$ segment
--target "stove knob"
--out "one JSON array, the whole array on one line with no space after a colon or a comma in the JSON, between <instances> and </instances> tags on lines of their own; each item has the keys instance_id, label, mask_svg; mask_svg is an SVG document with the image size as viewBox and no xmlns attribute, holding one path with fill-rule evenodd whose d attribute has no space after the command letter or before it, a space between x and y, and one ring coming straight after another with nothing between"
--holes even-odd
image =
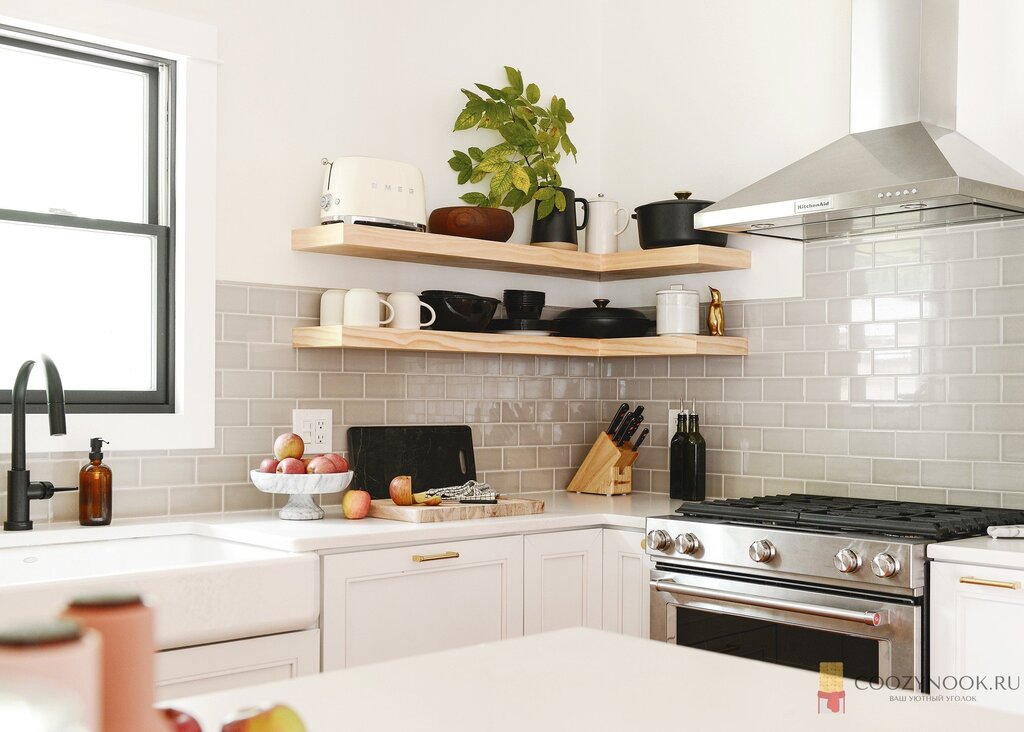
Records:
<instances>
[{"instance_id":1,"label":"stove knob","mask_svg":"<svg viewBox=\"0 0 1024 732\"><path fill-rule=\"evenodd\" d=\"M678 553L685 555L690 555L694 554L700 549L701 545L699 540L693 533L686 533L677 536L675 540L675 548Z\"/></svg>"},{"instance_id":2,"label":"stove knob","mask_svg":"<svg viewBox=\"0 0 1024 732\"><path fill-rule=\"evenodd\" d=\"M900 568L899 562L889 554L885 553L880 553L874 557L871 564L873 573L880 578L886 578L894 576L899 572Z\"/></svg>"},{"instance_id":3,"label":"stove knob","mask_svg":"<svg viewBox=\"0 0 1024 732\"><path fill-rule=\"evenodd\" d=\"M835 556L833 562L836 569L843 573L853 573L861 567L862 561L859 555L852 549L847 548L839 551Z\"/></svg>"},{"instance_id":4,"label":"stove knob","mask_svg":"<svg viewBox=\"0 0 1024 732\"><path fill-rule=\"evenodd\" d=\"M753 561L760 563L769 562L776 556L776 550L773 544L767 538L753 542L749 547L748 554Z\"/></svg>"},{"instance_id":5,"label":"stove knob","mask_svg":"<svg viewBox=\"0 0 1024 732\"><path fill-rule=\"evenodd\" d=\"M647 546L651 549L657 551L665 551L672 546L672 539L668 532L659 529L648 532L647 537Z\"/></svg>"}]
</instances>

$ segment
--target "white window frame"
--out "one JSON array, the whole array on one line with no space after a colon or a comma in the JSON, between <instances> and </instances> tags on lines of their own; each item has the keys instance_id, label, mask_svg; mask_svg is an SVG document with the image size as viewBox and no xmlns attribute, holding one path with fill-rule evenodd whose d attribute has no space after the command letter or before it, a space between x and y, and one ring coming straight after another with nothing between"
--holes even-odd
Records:
<instances>
[{"instance_id":1,"label":"white window frame","mask_svg":"<svg viewBox=\"0 0 1024 732\"><path fill-rule=\"evenodd\" d=\"M4 0L0 5L0 23L32 31L171 59L177 62L175 146L175 409L173 413L68 414L66 437L50 437L45 414L28 414L27 443L28 453L84 452L94 435L109 440L111 451L140 450L185 450L214 448L216 189L217 81L217 41L215 28L176 17L98 0L83 3L76 0ZM11 440L10 417L0 414L0 453ZM35 378L29 388L43 388L41 369ZM27 360L39 354L25 354Z\"/></svg>"}]
</instances>

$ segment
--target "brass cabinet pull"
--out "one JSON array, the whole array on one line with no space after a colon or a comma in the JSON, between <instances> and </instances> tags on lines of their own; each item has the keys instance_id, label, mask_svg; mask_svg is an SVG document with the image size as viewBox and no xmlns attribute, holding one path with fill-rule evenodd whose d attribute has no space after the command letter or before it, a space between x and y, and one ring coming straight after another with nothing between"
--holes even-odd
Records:
<instances>
[{"instance_id":1,"label":"brass cabinet pull","mask_svg":"<svg viewBox=\"0 0 1024 732\"><path fill-rule=\"evenodd\" d=\"M456 558L460 558L460 553L453 551L448 551L443 553L428 555L422 555L416 554L411 557L414 562L424 562Z\"/></svg>"},{"instance_id":2,"label":"brass cabinet pull","mask_svg":"<svg viewBox=\"0 0 1024 732\"><path fill-rule=\"evenodd\" d=\"M1017 590L1021 589L1021 582L1016 582L991 580L973 577L961 577L959 581L962 584L976 585L981 586L1006 589Z\"/></svg>"}]
</instances>

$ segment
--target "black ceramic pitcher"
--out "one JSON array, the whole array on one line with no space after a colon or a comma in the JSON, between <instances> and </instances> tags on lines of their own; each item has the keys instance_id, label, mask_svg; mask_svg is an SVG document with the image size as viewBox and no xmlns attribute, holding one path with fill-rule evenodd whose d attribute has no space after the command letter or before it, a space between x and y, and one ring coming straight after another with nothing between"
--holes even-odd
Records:
<instances>
[{"instance_id":1,"label":"black ceramic pitcher","mask_svg":"<svg viewBox=\"0 0 1024 732\"><path fill-rule=\"evenodd\" d=\"M573 190L566 188L560 187L556 189L562 191L565 196L566 204L564 211L560 211L556 208L544 218L537 220L537 208L541 202L535 202L534 214L531 238L531 242L566 242L578 245L577 231L582 230L586 227L589 215L589 208L588 201L583 198L576 198ZM577 224L576 204L583 204L583 216L582 223Z\"/></svg>"}]
</instances>

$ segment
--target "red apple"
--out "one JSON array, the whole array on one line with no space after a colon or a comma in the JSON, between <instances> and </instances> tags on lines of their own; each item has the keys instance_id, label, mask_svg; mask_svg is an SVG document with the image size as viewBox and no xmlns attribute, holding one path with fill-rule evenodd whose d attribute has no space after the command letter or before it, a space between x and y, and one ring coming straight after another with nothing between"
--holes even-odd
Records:
<instances>
[{"instance_id":1,"label":"red apple","mask_svg":"<svg viewBox=\"0 0 1024 732\"><path fill-rule=\"evenodd\" d=\"M301 459L303 463L306 467L308 472L308 467L311 461L315 458L321 455L310 455L308 456L303 456Z\"/></svg>"},{"instance_id":2,"label":"red apple","mask_svg":"<svg viewBox=\"0 0 1024 732\"><path fill-rule=\"evenodd\" d=\"M371 503L371 497L370 493L364 490L352 489L347 491L343 494L341 504L344 516L348 519L361 519L367 516Z\"/></svg>"},{"instance_id":3,"label":"red apple","mask_svg":"<svg viewBox=\"0 0 1024 732\"><path fill-rule=\"evenodd\" d=\"M188 714L179 710L170 708L163 708L157 710L169 723L173 732L202 732L202 729L196 720Z\"/></svg>"},{"instance_id":4,"label":"red apple","mask_svg":"<svg viewBox=\"0 0 1024 732\"><path fill-rule=\"evenodd\" d=\"M333 461L325 456L321 455L313 458L308 464L306 469L308 474L319 474L336 473L338 472Z\"/></svg>"},{"instance_id":5,"label":"red apple","mask_svg":"<svg viewBox=\"0 0 1024 732\"><path fill-rule=\"evenodd\" d=\"M324 456L331 460L335 465L338 473L343 473L349 472L350 467L347 459L336 453L329 453Z\"/></svg>"},{"instance_id":6,"label":"red apple","mask_svg":"<svg viewBox=\"0 0 1024 732\"><path fill-rule=\"evenodd\" d=\"M241 710L226 721L221 728L221 732L306 732L306 727L296 712L290 707L278 704L271 707L255 707Z\"/></svg>"},{"instance_id":7,"label":"red apple","mask_svg":"<svg viewBox=\"0 0 1024 732\"><path fill-rule=\"evenodd\" d=\"M300 459L291 457L281 460L277 467L276 473L289 474L306 474L306 467Z\"/></svg>"},{"instance_id":8,"label":"red apple","mask_svg":"<svg viewBox=\"0 0 1024 732\"><path fill-rule=\"evenodd\" d=\"M301 458L304 452L304 443L302 437L293 433L284 433L277 437L274 444L274 456L280 460L287 458Z\"/></svg>"},{"instance_id":9,"label":"red apple","mask_svg":"<svg viewBox=\"0 0 1024 732\"><path fill-rule=\"evenodd\" d=\"M411 476L405 475L395 476L390 483L389 488L389 493L392 500L396 505L401 505L405 506L413 504L412 491L412 480Z\"/></svg>"},{"instance_id":10,"label":"red apple","mask_svg":"<svg viewBox=\"0 0 1024 732\"><path fill-rule=\"evenodd\" d=\"M266 458L261 461L259 468L259 472L266 473L272 473L276 472L278 465L280 461L275 458Z\"/></svg>"}]
</instances>

